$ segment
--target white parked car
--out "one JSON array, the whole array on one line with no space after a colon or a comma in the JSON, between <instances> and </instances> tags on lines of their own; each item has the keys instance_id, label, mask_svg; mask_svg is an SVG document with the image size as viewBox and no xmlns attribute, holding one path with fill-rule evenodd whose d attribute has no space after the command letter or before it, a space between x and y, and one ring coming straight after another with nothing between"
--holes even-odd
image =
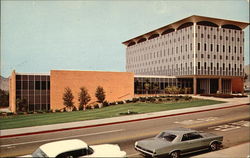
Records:
<instances>
[{"instance_id":1,"label":"white parked car","mask_svg":"<svg viewBox=\"0 0 250 158\"><path fill-rule=\"evenodd\" d=\"M53 142L45 144L41 146L37 149L30 155L26 155L21 157L47 157L64 158L68 158L87 157L124 157L126 156L126 152L120 150L120 147L117 145L107 144L99 145L89 146L84 142L82 140L76 139L72 139L70 140L66 140Z\"/></svg>"}]
</instances>

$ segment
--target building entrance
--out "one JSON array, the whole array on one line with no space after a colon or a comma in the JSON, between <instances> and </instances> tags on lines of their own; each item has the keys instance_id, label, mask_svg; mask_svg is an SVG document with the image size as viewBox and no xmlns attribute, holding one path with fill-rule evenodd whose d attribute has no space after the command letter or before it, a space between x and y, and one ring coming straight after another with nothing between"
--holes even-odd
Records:
<instances>
[{"instance_id":1,"label":"building entrance","mask_svg":"<svg viewBox=\"0 0 250 158\"><path fill-rule=\"evenodd\" d=\"M210 79L210 94L214 94L217 93L218 89L218 79Z\"/></svg>"}]
</instances>

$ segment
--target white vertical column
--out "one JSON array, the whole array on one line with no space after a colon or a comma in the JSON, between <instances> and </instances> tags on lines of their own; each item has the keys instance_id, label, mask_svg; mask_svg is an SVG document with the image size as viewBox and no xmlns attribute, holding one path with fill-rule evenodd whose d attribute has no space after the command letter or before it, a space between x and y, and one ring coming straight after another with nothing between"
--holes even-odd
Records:
<instances>
[{"instance_id":1,"label":"white vertical column","mask_svg":"<svg viewBox=\"0 0 250 158\"><path fill-rule=\"evenodd\" d=\"M194 56L194 60L193 63L194 61L193 67L194 65L194 75L196 75L196 69L195 71L196 63L196 55L195 57L196 51L196 22L194 22L193 29L194 34L193 43L193 48Z\"/></svg>"}]
</instances>

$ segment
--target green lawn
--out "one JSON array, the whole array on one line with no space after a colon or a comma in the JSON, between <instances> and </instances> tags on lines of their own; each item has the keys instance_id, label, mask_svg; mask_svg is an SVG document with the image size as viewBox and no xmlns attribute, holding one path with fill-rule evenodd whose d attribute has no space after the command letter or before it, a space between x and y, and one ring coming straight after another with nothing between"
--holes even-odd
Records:
<instances>
[{"instance_id":1,"label":"green lawn","mask_svg":"<svg viewBox=\"0 0 250 158\"><path fill-rule=\"evenodd\" d=\"M129 110L135 112L142 113L146 113L160 111L193 107L209 105L223 103L223 102L211 100L204 100L194 99L191 101L187 101L167 103L133 103L117 105L110 106L99 109L90 110L84 111L64 112L60 113L51 113L39 114L25 115L11 116L5 117L0 119L0 129L7 129L24 127L53 124L69 122L78 121L98 119L105 118L114 117L118 117L122 113L126 112Z\"/></svg>"}]
</instances>

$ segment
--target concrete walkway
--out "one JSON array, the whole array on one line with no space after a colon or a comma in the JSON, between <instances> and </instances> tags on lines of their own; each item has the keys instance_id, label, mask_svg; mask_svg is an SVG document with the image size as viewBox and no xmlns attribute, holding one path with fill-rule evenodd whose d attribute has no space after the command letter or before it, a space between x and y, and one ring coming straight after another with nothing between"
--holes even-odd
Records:
<instances>
[{"instance_id":1,"label":"concrete walkway","mask_svg":"<svg viewBox=\"0 0 250 158\"><path fill-rule=\"evenodd\" d=\"M92 120L73 122L56 124L48 125L37 126L21 128L12 129L0 130L0 137L16 136L24 134L25 135L33 134L37 132L38 133L45 133L55 131L65 130L69 130L71 128L85 128L99 126L103 126L109 124L115 124L143 120L163 117L186 114L204 111L209 111L217 109L225 108L237 105L250 103L249 102L249 97L245 98L237 98L223 99L223 101L228 101L227 103L211 105L208 106L196 107L182 109L170 110L168 111L156 112L144 114L133 115L117 117L102 119ZM220 100L222 101L220 98L216 98L199 96L195 96L195 98L209 99Z\"/></svg>"},{"instance_id":2,"label":"concrete walkway","mask_svg":"<svg viewBox=\"0 0 250 158\"><path fill-rule=\"evenodd\" d=\"M239 145L224 149L212 152L207 153L192 157L193 158L250 158L250 144L249 142L247 143L241 144Z\"/></svg>"}]
</instances>

